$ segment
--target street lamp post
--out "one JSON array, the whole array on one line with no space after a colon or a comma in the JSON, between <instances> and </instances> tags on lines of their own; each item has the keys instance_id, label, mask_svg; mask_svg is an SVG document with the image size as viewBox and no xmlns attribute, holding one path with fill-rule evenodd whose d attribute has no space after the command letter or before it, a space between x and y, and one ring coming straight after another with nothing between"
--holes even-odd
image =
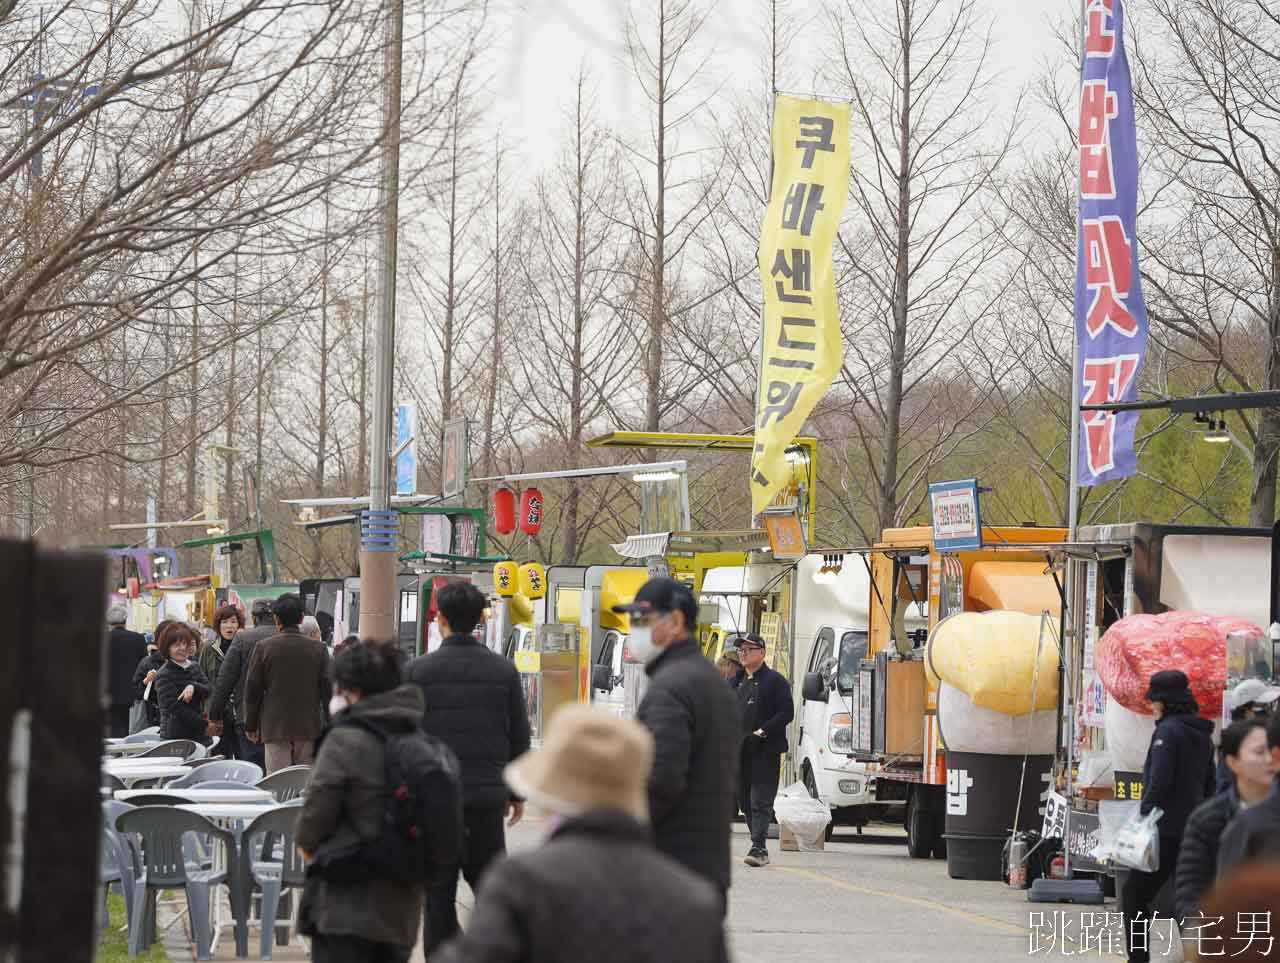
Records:
<instances>
[{"instance_id":1,"label":"street lamp post","mask_svg":"<svg viewBox=\"0 0 1280 963\"><path fill-rule=\"evenodd\" d=\"M372 639L395 639L397 632L396 580L398 513L390 507L389 444L393 392L398 218L401 74L403 47L403 0L389 0L386 87L384 93L383 174L380 192L384 225L379 271L380 315L375 337L374 410L371 427L370 463L370 504L362 514L360 565L360 636Z\"/></svg>"}]
</instances>

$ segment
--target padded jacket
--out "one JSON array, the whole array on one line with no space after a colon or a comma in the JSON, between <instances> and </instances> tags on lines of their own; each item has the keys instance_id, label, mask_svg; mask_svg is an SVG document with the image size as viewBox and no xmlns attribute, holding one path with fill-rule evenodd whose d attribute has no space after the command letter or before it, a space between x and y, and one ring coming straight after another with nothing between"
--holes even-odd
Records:
<instances>
[{"instance_id":1,"label":"padded jacket","mask_svg":"<svg viewBox=\"0 0 1280 963\"><path fill-rule=\"evenodd\" d=\"M408 680L420 688L424 700L423 729L449 746L460 761L464 807L502 807L512 796L501 775L507 764L530 749L530 732L528 716L520 676L512 663L467 635L454 634L446 638L438 650L416 659L409 665Z\"/></svg>"},{"instance_id":2,"label":"padded jacket","mask_svg":"<svg viewBox=\"0 0 1280 963\"><path fill-rule=\"evenodd\" d=\"M206 734L207 725L202 708L204 701L210 693L208 678L194 659L184 668L167 659L158 672L153 688L157 695L160 713L161 736L165 739L190 739L206 745L209 741ZM189 703L178 698L189 684L194 688L194 696Z\"/></svg>"},{"instance_id":3,"label":"padded jacket","mask_svg":"<svg viewBox=\"0 0 1280 963\"><path fill-rule=\"evenodd\" d=\"M730 824L735 808L735 795L741 733L736 695L691 638L672 643L645 669L651 680L636 716L652 733L656 749L649 784L650 815L658 848L727 891L730 880Z\"/></svg>"},{"instance_id":4,"label":"padded jacket","mask_svg":"<svg viewBox=\"0 0 1280 963\"><path fill-rule=\"evenodd\" d=\"M318 855L378 839L382 832L387 788L383 742L377 735L357 726L330 727L314 762L294 839L305 852ZM342 882L311 878L302 910L309 924L323 934L355 936L370 941L408 946L416 943L424 896L424 887L387 880ZM342 712L346 715L364 717L389 730L407 730L417 725L421 715L421 694L413 686L403 685L393 690L365 697Z\"/></svg>"},{"instance_id":5,"label":"padded jacket","mask_svg":"<svg viewBox=\"0 0 1280 963\"><path fill-rule=\"evenodd\" d=\"M1224 830L1220 842L1218 861L1219 876L1236 866L1260 859L1272 859L1280 857L1280 776L1277 776L1267 797L1257 804L1241 812Z\"/></svg>"},{"instance_id":6,"label":"padded jacket","mask_svg":"<svg viewBox=\"0 0 1280 963\"><path fill-rule=\"evenodd\" d=\"M1226 828L1241 811L1241 805L1234 786L1207 800L1194 810L1186 823L1175 873L1174 892L1176 918L1181 920L1197 914L1200 900L1213 884L1216 877L1221 836Z\"/></svg>"},{"instance_id":7,"label":"padded jacket","mask_svg":"<svg viewBox=\"0 0 1280 963\"><path fill-rule=\"evenodd\" d=\"M468 929L432 956L432 963L557 963L678 961L682 963L718 963L726 958L720 894L705 880L655 850L649 829L621 812L596 810L564 822L539 849L521 852L494 864L483 877Z\"/></svg>"}]
</instances>

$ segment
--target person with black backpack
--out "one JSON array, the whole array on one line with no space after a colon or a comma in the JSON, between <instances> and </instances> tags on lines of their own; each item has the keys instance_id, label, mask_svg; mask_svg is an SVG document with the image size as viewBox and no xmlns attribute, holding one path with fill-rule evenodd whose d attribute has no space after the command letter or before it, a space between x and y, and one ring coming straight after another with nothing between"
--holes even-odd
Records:
<instances>
[{"instance_id":1,"label":"person with black backpack","mask_svg":"<svg viewBox=\"0 0 1280 963\"><path fill-rule=\"evenodd\" d=\"M334 721L322 741L294 836L309 865L299 915L300 930L312 938L313 963L405 963L417 941L426 883L458 858L461 845L461 786L457 760L448 748L422 731L423 696L415 685L402 685L400 652L394 643L368 643L346 646L333 664L334 693L330 706Z\"/></svg>"}]
</instances>

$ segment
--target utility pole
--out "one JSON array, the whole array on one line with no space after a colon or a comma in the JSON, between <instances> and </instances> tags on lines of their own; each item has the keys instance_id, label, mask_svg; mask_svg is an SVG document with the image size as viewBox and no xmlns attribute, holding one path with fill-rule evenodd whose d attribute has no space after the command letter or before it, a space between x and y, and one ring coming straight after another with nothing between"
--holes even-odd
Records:
<instances>
[{"instance_id":1,"label":"utility pole","mask_svg":"<svg viewBox=\"0 0 1280 963\"><path fill-rule=\"evenodd\" d=\"M399 157L403 39L403 0L389 0L389 12L383 144L383 179L380 192L385 223L379 270L380 317L375 335L374 403L371 421L370 467L370 507L362 514L360 566L360 611L359 634L366 639L395 640L397 632L396 584L398 513L389 507L389 440L393 390L398 227Z\"/></svg>"}]
</instances>

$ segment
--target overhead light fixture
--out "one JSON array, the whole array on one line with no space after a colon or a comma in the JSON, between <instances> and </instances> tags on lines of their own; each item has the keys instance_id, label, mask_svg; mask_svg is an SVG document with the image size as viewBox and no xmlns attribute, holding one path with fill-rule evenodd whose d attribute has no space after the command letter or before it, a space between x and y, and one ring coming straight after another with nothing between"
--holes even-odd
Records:
<instances>
[{"instance_id":1,"label":"overhead light fixture","mask_svg":"<svg viewBox=\"0 0 1280 963\"><path fill-rule=\"evenodd\" d=\"M1207 430L1203 437L1204 442L1219 444L1229 443L1231 440L1231 436L1227 429L1225 419L1220 418L1215 421L1211 416L1207 423Z\"/></svg>"},{"instance_id":2,"label":"overhead light fixture","mask_svg":"<svg viewBox=\"0 0 1280 963\"><path fill-rule=\"evenodd\" d=\"M641 483L652 483L670 481L679 479L680 473L669 470L658 470L660 471L643 472L637 473L632 476L634 482Z\"/></svg>"},{"instance_id":3,"label":"overhead light fixture","mask_svg":"<svg viewBox=\"0 0 1280 963\"><path fill-rule=\"evenodd\" d=\"M838 580L838 576L842 569L844 556L840 554L823 554L823 565L813 574L813 583L818 584L835 584Z\"/></svg>"}]
</instances>

